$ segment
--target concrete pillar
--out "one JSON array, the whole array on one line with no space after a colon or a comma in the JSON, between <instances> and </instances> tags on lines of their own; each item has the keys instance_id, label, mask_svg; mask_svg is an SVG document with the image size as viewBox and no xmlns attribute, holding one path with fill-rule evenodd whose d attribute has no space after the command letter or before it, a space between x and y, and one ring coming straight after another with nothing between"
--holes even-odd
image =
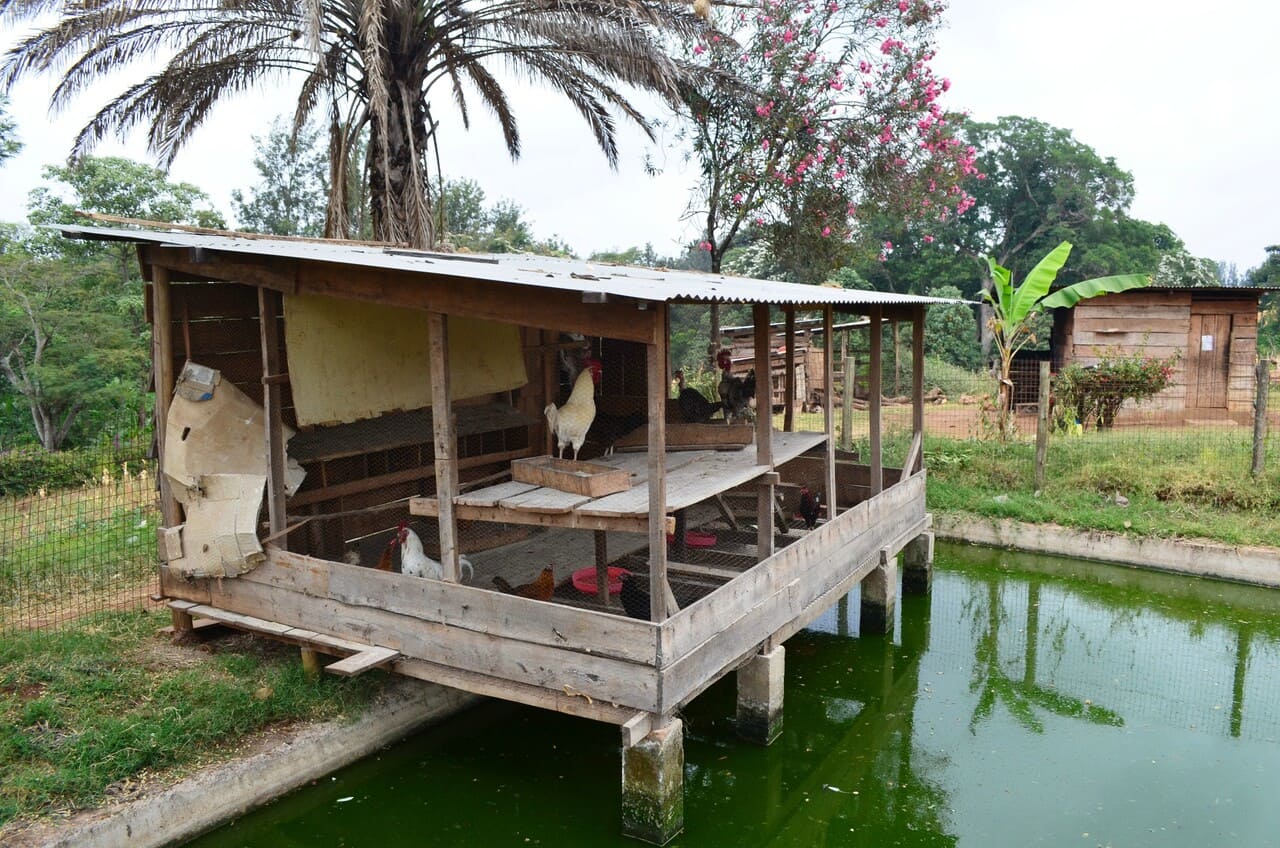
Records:
<instances>
[{"instance_id":1,"label":"concrete pillar","mask_svg":"<svg viewBox=\"0 0 1280 848\"><path fill-rule=\"evenodd\" d=\"M896 555L890 554L887 549L881 549L879 565L864 578L861 585L860 636L884 635L892 632L898 591L898 571Z\"/></svg>"},{"instance_id":2,"label":"concrete pillar","mask_svg":"<svg viewBox=\"0 0 1280 848\"><path fill-rule=\"evenodd\" d=\"M910 541L903 550L903 567L902 590L904 595L922 595L930 593L934 555L934 532L928 531Z\"/></svg>"},{"instance_id":3,"label":"concrete pillar","mask_svg":"<svg viewBox=\"0 0 1280 848\"><path fill-rule=\"evenodd\" d=\"M664 845L683 830L683 771L684 763L682 721L674 718L670 723L650 733L633 746L624 746L622 753L622 806L623 834L655 845Z\"/></svg>"},{"instance_id":4,"label":"concrete pillar","mask_svg":"<svg viewBox=\"0 0 1280 848\"><path fill-rule=\"evenodd\" d=\"M737 733L744 739L767 746L773 742L781 732L783 724L783 702L785 673L785 649L780 645L767 653L755 655L737 670Z\"/></svg>"}]
</instances>

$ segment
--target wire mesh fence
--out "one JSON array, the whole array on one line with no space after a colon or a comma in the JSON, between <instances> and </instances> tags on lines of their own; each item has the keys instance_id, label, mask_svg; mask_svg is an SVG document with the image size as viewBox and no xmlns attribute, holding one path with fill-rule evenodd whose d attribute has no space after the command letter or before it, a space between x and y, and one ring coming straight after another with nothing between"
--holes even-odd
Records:
<instances>
[{"instance_id":1,"label":"wire mesh fence","mask_svg":"<svg viewBox=\"0 0 1280 848\"><path fill-rule=\"evenodd\" d=\"M15 447L0 454L0 634L31 628L60 628L94 612L140 607L154 591L156 576L156 529L159 518L150 432L137 430L127 437L108 437L90 445L51 453L38 446Z\"/></svg>"}]
</instances>

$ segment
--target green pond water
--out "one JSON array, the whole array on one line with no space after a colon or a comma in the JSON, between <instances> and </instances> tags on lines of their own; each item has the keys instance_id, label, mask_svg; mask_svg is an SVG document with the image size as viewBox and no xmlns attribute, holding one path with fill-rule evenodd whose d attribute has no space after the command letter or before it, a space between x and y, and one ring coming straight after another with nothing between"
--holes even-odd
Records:
<instances>
[{"instance_id":1,"label":"green pond water","mask_svg":"<svg viewBox=\"0 0 1280 848\"><path fill-rule=\"evenodd\" d=\"M773 747L756 748L734 737L734 677L721 681L686 709L685 833L672 844L686 846L1280 846L1280 592L1047 558L940 545L932 596L902 599L893 637L858 638L857 593L786 644L785 730ZM494 701L447 721L191 844L200 848L255 846L635 846L619 834L620 755L615 727Z\"/></svg>"}]
</instances>

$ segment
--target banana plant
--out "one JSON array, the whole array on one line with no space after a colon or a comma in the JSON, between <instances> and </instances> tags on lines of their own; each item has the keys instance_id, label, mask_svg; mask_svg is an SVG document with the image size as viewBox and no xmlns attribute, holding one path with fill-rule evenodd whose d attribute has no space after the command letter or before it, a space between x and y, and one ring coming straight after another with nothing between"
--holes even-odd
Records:
<instances>
[{"instance_id":1,"label":"banana plant","mask_svg":"<svg viewBox=\"0 0 1280 848\"><path fill-rule=\"evenodd\" d=\"M998 427L1002 440L1011 436L1012 389L1011 366L1015 354L1035 338L1030 324L1041 309L1073 306L1084 299L1146 286L1151 282L1150 274L1129 274L1094 278L1078 282L1050 294L1049 289L1070 254L1072 243L1064 241L1038 262L1017 287L1013 285L1010 270L1003 267L992 257L986 257L993 282L992 291L983 291L983 297L991 306L993 313L990 323L993 338L1000 356L1000 377L998 401Z\"/></svg>"}]
</instances>

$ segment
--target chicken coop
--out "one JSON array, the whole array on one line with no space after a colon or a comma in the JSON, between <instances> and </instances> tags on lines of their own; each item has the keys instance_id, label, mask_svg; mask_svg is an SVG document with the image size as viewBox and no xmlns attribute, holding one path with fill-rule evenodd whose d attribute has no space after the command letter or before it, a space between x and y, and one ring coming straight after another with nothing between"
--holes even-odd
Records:
<instances>
[{"instance_id":1,"label":"chicken coop","mask_svg":"<svg viewBox=\"0 0 1280 848\"><path fill-rule=\"evenodd\" d=\"M927 591L933 553L923 465L923 318L934 299L518 255L439 254L379 245L168 231L67 226L67 237L133 241L143 270L152 327L162 513L159 584L180 633L211 620L299 645L304 662L346 676L379 669L619 726L622 735L622 821L627 834L662 844L682 829L682 706L731 671L738 675L738 727L745 738L767 744L781 730L784 641L861 583L864 631L891 629L903 552L903 589ZM756 373L769 374L780 343L785 396L795 397L797 320L830 346L835 315L868 318L872 380L877 380L883 327L898 320L914 326L912 440L901 467L884 467L878 385L871 385L867 449L863 455L837 451L829 394L819 432L796 432L790 416L755 415L754 421L686 420L670 390L668 307L716 302L752 305Z\"/></svg>"}]
</instances>

